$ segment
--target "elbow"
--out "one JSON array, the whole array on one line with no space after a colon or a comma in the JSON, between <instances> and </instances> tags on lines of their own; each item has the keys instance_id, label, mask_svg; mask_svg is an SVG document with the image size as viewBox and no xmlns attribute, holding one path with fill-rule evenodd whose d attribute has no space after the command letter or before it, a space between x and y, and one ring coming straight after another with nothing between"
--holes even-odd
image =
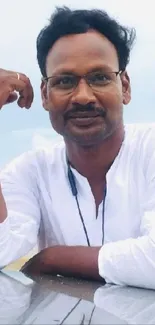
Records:
<instances>
[{"instance_id":1,"label":"elbow","mask_svg":"<svg viewBox=\"0 0 155 325\"><path fill-rule=\"evenodd\" d=\"M106 283L114 284L123 286L125 285L144 288L151 289L155 289L155 239L155 235L150 233L149 236L143 236L136 239L131 238L126 240L110 243L109 243L102 247L99 253L99 261L98 259L99 267L99 274L105 279Z\"/></svg>"}]
</instances>

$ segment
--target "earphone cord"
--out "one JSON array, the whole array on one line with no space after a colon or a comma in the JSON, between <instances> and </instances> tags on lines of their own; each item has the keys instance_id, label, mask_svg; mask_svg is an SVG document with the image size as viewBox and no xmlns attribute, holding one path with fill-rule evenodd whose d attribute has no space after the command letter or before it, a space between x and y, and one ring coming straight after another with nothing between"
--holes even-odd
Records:
<instances>
[{"instance_id":1,"label":"earphone cord","mask_svg":"<svg viewBox=\"0 0 155 325\"><path fill-rule=\"evenodd\" d=\"M68 179L71 187L72 193L75 198L79 214L83 227L87 242L88 246L91 246L86 227L84 221L83 216L81 211L80 206L78 199L78 193L76 185L74 176L70 167L69 161L68 163ZM104 242L104 211L105 201L106 191L106 187L105 190L103 202L102 217L102 246Z\"/></svg>"},{"instance_id":2,"label":"earphone cord","mask_svg":"<svg viewBox=\"0 0 155 325\"><path fill-rule=\"evenodd\" d=\"M88 246L92 246L90 244L89 238L87 232L87 231L83 218L80 207L77 195L75 197L78 209L80 218L81 218L81 220L85 234Z\"/></svg>"}]
</instances>

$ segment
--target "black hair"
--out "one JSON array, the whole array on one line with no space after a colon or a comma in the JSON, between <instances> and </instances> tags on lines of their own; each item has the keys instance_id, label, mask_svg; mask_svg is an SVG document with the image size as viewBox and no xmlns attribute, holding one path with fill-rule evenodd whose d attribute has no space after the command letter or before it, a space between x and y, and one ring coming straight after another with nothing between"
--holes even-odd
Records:
<instances>
[{"instance_id":1,"label":"black hair","mask_svg":"<svg viewBox=\"0 0 155 325\"><path fill-rule=\"evenodd\" d=\"M60 7L55 10L49 21L49 24L42 29L37 38L37 58L40 69L43 77L46 77L46 59L49 51L57 40L65 35L85 33L90 29L94 29L102 34L111 41L115 47L117 51L119 62L119 66L120 70L124 70L129 62L130 54L135 38L136 34L134 29L125 27L119 24L116 20L112 18L104 11L96 9L90 10L72 10L67 7Z\"/></svg>"}]
</instances>

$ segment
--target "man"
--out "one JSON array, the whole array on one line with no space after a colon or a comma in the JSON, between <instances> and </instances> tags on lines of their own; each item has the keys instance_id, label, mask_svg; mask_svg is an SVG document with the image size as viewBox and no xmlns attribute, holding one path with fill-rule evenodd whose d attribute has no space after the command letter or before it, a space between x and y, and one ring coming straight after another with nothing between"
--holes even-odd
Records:
<instances>
[{"instance_id":1,"label":"man","mask_svg":"<svg viewBox=\"0 0 155 325\"><path fill-rule=\"evenodd\" d=\"M53 128L64 137L65 141L49 149L26 153L8 165L1 174L0 239L0 264L1 268L24 255L39 242L39 253L27 263L22 271L35 274L41 272L94 279L116 284L155 288L155 158L155 130L151 127L133 126L123 127L123 106L128 104L131 98L130 81L126 68L135 36L134 30L129 30L121 26L104 12L96 10L84 10L73 11L67 8L58 8L48 24L40 33L37 40L37 57L42 76L41 91L43 108L48 111ZM18 91L20 95L18 102L19 106L29 108L31 104L33 95L30 83L25 75L13 72L2 72L7 73L0 88L0 97L1 105L16 99L14 91Z\"/></svg>"}]
</instances>

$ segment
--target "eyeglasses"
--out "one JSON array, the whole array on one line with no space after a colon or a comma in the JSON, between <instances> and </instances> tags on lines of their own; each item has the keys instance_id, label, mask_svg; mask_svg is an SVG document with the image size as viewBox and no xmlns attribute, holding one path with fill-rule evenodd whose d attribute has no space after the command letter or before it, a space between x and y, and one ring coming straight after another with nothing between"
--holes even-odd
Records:
<instances>
[{"instance_id":1,"label":"eyeglasses","mask_svg":"<svg viewBox=\"0 0 155 325\"><path fill-rule=\"evenodd\" d=\"M53 93L57 94L58 95L66 95L71 93L75 90L79 83L81 79L84 79L88 85L92 88L93 91L98 92L103 92L105 91L105 87L113 83L116 83L117 77L119 75L122 73L122 69L121 71L113 72L109 72L101 71L91 72L86 75L81 76L70 74L64 74L47 77L43 78L44 81L48 82L49 87Z\"/></svg>"}]
</instances>

